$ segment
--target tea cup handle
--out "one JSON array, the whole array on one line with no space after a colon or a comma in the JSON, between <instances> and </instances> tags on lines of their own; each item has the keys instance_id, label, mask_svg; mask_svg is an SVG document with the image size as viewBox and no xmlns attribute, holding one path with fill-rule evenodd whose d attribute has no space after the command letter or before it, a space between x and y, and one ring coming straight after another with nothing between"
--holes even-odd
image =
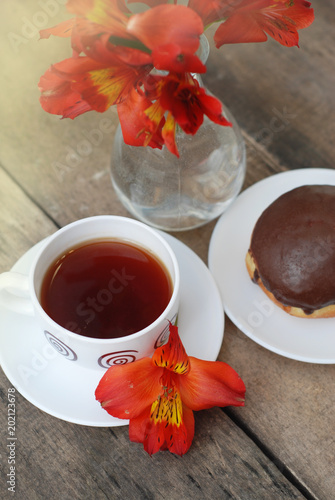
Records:
<instances>
[{"instance_id":1,"label":"tea cup handle","mask_svg":"<svg viewBox=\"0 0 335 500\"><path fill-rule=\"evenodd\" d=\"M34 314L34 310L32 302L30 298L28 283L28 276L15 272L5 272L0 275L0 304L14 312L26 315L33 316Z\"/></svg>"}]
</instances>

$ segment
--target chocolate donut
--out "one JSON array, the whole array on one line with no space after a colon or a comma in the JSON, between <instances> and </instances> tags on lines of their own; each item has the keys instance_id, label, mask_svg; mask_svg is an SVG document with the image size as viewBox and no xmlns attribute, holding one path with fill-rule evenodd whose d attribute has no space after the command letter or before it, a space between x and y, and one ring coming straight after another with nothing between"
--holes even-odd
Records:
<instances>
[{"instance_id":1,"label":"chocolate donut","mask_svg":"<svg viewBox=\"0 0 335 500\"><path fill-rule=\"evenodd\" d=\"M246 258L246 264L250 276L276 304L290 314L300 317L316 318L325 317L335 317L335 186L325 185L306 185L292 190L277 198L260 216L253 230L249 249Z\"/></svg>"}]
</instances>

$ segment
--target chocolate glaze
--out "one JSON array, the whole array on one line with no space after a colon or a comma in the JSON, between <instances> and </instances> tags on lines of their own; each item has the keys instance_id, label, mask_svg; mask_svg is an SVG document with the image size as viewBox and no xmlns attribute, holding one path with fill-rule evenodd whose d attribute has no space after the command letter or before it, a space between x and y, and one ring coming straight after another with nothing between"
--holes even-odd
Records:
<instances>
[{"instance_id":1,"label":"chocolate glaze","mask_svg":"<svg viewBox=\"0 0 335 500\"><path fill-rule=\"evenodd\" d=\"M328 305L335 304L335 186L321 185L309 185L300 187L286 193L273 202L262 214L256 223L251 239L250 250L256 264L258 274L266 288L274 295L277 300L286 306L300 307L307 314ZM257 281L255 274L253 279Z\"/></svg>"}]
</instances>

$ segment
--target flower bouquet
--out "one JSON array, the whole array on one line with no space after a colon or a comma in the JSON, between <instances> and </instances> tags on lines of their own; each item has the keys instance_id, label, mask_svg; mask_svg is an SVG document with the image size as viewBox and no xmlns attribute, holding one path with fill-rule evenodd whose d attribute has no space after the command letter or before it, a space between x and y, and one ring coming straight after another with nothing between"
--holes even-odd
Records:
<instances>
[{"instance_id":1,"label":"flower bouquet","mask_svg":"<svg viewBox=\"0 0 335 500\"><path fill-rule=\"evenodd\" d=\"M227 44L238 43L265 42L268 35L287 47L298 46L298 30L309 26L315 17L310 2L303 0L189 0L186 5L178 5L176 0L143 0L140 5L136 0L68 0L67 9L74 17L52 28L41 31L41 38L47 38L51 35L71 38L72 57L52 65L40 79L41 105L47 112L72 119L79 115L92 110L103 113L111 106L116 106L125 143L134 146L148 146L161 149L164 144L173 155L179 155L175 139L177 125L186 134L195 135L203 121L204 115L217 124L224 126L232 125L222 113L222 106L219 100L205 91L195 78L194 73L206 73L206 65L198 58L199 39L209 25L217 23L218 27L214 35L214 41L217 48ZM145 6L141 13L133 8L139 5Z\"/></svg>"},{"instance_id":2,"label":"flower bouquet","mask_svg":"<svg viewBox=\"0 0 335 500\"><path fill-rule=\"evenodd\" d=\"M246 151L241 131L229 110L202 85L201 76L206 70L206 57L201 57L201 50L208 41L204 33L209 26L218 25L213 37L216 47L234 43L265 42L269 35L287 48L299 44L298 30L309 26L315 17L309 2L302 0L184 0L182 5L175 0L143 0L142 4L134 0L68 0L67 9L74 17L52 28L41 31L41 38L57 35L71 38L72 56L51 66L39 80L41 106L48 112L70 119L91 110L102 113L112 106L116 107L120 124L114 138L111 175L114 190L123 204L133 216L160 229L172 231L191 229L202 225L221 215L241 191L246 171Z\"/></svg>"}]
</instances>

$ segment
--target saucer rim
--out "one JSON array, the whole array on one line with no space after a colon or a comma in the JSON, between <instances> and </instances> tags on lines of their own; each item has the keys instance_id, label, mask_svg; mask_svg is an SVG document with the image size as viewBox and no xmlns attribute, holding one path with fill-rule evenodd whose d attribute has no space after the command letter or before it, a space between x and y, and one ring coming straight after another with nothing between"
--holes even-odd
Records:
<instances>
[{"instance_id":1,"label":"saucer rim","mask_svg":"<svg viewBox=\"0 0 335 500\"><path fill-rule=\"evenodd\" d=\"M215 294L214 305L217 331L212 336L213 338L210 343L210 355L205 358L212 361L216 360L221 348L224 335L224 312L219 291L214 279L207 266L193 250L179 240L168 234L158 230L158 231L170 244L177 255L177 260L181 264L188 252L192 257L193 266L202 266L202 271L206 273L206 277L208 281L208 286L211 286L211 295ZM29 394L29 390L23 386L19 379L19 375L14 373L10 366L11 362L6 362L0 354L0 364L3 371L8 379L23 397L36 407L48 414L61 420L76 424L97 427L111 427L128 425L128 421L113 417L102 409L102 414L101 421L95 421L91 419L85 419L78 415L72 416L63 412L58 412L39 401L34 394ZM19 258L12 268L16 272L25 261L30 260L29 266L35 254L48 238L47 237L36 244L32 247ZM98 369L94 370L76 366L76 370L80 370L80 374L79 379L92 376L97 378L96 387L104 372ZM57 364L64 366L66 371L71 371L71 366L67 365L70 362L61 358L57 360ZM201 346L203 345L202 338L199 336ZM93 396L92 404L97 403ZM183 295L183 289L181 289L181 298ZM12 311L7 313L15 315ZM5 307L0 305L0 310ZM181 337L184 343L183 336L181 332ZM35 321L31 317L30 321ZM193 355L191 351L188 355ZM181 276L183 272L181 268Z\"/></svg>"}]
</instances>

